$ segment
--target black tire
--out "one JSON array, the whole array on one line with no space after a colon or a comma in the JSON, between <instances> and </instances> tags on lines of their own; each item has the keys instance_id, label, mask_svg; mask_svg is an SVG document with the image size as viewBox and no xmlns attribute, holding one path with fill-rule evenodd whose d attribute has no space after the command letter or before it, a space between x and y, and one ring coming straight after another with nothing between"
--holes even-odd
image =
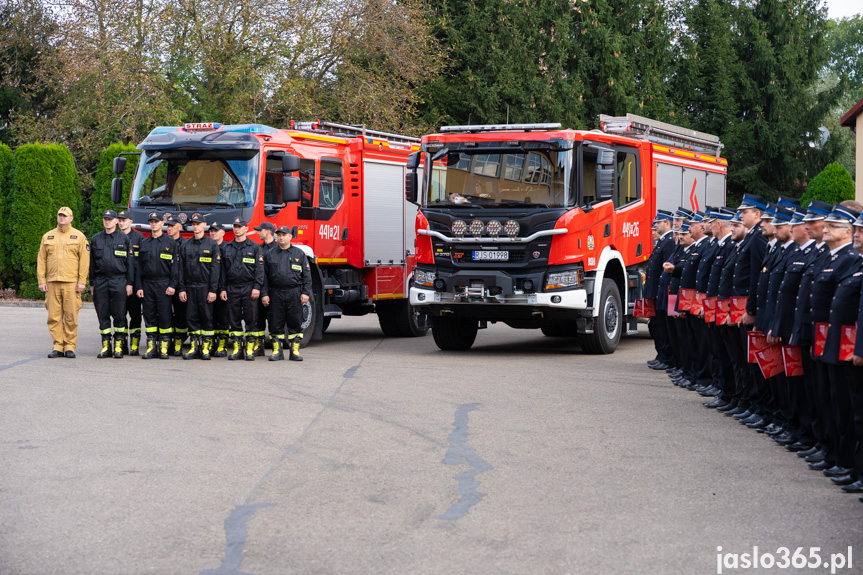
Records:
<instances>
[{"instance_id":1,"label":"black tire","mask_svg":"<svg viewBox=\"0 0 863 575\"><path fill-rule=\"evenodd\" d=\"M433 321L432 328L433 337L438 347L443 350L461 351L469 349L475 341L478 329L478 321L474 319L446 316L444 317L435 317Z\"/></svg>"},{"instance_id":2,"label":"black tire","mask_svg":"<svg viewBox=\"0 0 863 575\"><path fill-rule=\"evenodd\" d=\"M559 337L576 338L578 335L574 325L572 326L561 324L552 324L541 327L541 330L544 335L550 337Z\"/></svg>"},{"instance_id":3,"label":"black tire","mask_svg":"<svg viewBox=\"0 0 863 575\"><path fill-rule=\"evenodd\" d=\"M594 326L594 333L580 335L580 341L583 349L586 353L595 354L610 354L615 351L624 329L625 320L619 290L616 283L610 279L603 279L602 286L599 298L595 300L600 307Z\"/></svg>"},{"instance_id":4,"label":"black tire","mask_svg":"<svg viewBox=\"0 0 863 575\"><path fill-rule=\"evenodd\" d=\"M401 337L421 337L427 335L429 328L429 322L426 314L419 312L418 308L411 305L409 299L394 300L391 304L395 309L395 317L398 330Z\"/></svg>"},{"instance_id":5,"label":"black tire","mask_svg":"<svg viewBox=\"0 0 863 575\"><path fill-rule=\"evenodd\" d=\"M316 295L314 290L312 290L307 303L303 305L303 320L301 324L301 330L303 334L303 338L300 346L305 347L310 344L314 331L317 311L316 302Z\"/></svg>"},{"instance_id":6,"label":"black tire","mask_svg":"<svg viewBox=\"0 0 863 575\"><path fill-rule=\"evenodd\" d=\"M379 324L385 336L390 337L399 337L400 333L399 326L397 321L396 312L392 301L378 301L375 305L375 310L379 320Z\"/></svg>"}]
</instances>

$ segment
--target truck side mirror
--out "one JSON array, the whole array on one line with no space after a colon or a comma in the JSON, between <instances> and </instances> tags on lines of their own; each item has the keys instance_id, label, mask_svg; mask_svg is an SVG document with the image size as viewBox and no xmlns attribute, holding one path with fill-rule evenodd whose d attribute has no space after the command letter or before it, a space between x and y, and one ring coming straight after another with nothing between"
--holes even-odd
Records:
<instances>
[{"instance_id":1,"label":"truck side mirror","mask_svg":"<svg viewBox=\"0 0 863 575\"><path fill-rule=\"evenodd\" d=\"M282 202L289 203L299 202L301 197L301 184L300 177L284 175L282 179Z\"/></svg>"},{"instance_id":2,"label":"truck side mirror","mask_svg":"<svg viewBox=\"0 0 863 575\"><path fill-rule=\"evenodd\" d=\"M123 192L123 179L118 177L113 179L111 185L111 200L115 205L119 204L122 200ZM116 168L116 160L121 158L115 158L115 170ZM125 158L122 158L124 163L125 163Z\"/></svg>"},{"instance_id":3,"label":"truck side mirror","mask_svg":"<svg viewBox=\"0 0 863 575\"><path fill-rule=\"evenodd\" d=\"M113 173L119 176L125 171L127 163L127 159L124 157L118 156L113 159Z\"/></svg>"},{"instance_id":4,"label":"truck side mirror","mask_svg":"<svg viewBox=\"0 0 863 575\"><path fill-rule=\"evenodd\" d=\"M417 203L418 189L418 175L415 170L406 172L405 177L405 197L406 201L416 204Z\"/></svg>"},{"instance_id":5,"label":"truck side mirror","mask_svg":"<svg viewBox=\"0 0 863 575\"><path fill-rule=\"evenodd\" d=\"M298 171L300 168L300 160L298 156L291 154L286 154L282 156L282 172L286 173Z\"/></svg>"},{"instance_id":6,"label":"truck side mirror","mask_svg":"<svg viewBox=\"0 0 863 575\"><path fill-rule=\"evenodd\" d=\"M614 188L614 168L602 168L598 166L596 170L596 201L603 201L613 198Z\"/></svg>"},{"instance_id":7,"label":"truck side mirror","mask_svg":"<svg viewBox=\"0 0 863 575\"><path fill-rule=\"evenodd\" d=\"M412 152L408 157L406 166L405 181L405 200L411 203L417 203L418 189L418 176L417 171L420 161L420 152Z\"/></svg>"}]
</instances>

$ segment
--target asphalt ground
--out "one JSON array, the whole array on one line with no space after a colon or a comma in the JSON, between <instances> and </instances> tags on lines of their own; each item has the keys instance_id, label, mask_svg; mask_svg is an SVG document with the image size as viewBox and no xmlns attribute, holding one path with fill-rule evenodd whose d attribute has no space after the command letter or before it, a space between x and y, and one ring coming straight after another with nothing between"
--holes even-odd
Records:
<instances>
[{"instance_id":1,"label":"asphalt ground","mask_svg":"<svg viewBox=\"0 0 863 575\"><path fill-rule=\"evenodd\" d=\"M822 562L853 547L852 565L836 573L863 573L863 504L769 439L702 405L700 395L672 386L665 375L644 367L654 353L645 332L624 340L613 356L586 356L573 341L497 325L481 331L472 351L440 352L430 336L417 339L384 339L374 316L335 320L323 340L304 349L305 362L250 362L118 359L95 359L100 342L93 308L82 309L77 360L45 358L51 347L43 309L0 306L0 575L73 574L522 574L718 573L718 553L771 553L781 563L783 546L808 557L815 546ZM828 573L826 568L774 568L722 569L722 573Z\"/></svg>"}]
</instances>

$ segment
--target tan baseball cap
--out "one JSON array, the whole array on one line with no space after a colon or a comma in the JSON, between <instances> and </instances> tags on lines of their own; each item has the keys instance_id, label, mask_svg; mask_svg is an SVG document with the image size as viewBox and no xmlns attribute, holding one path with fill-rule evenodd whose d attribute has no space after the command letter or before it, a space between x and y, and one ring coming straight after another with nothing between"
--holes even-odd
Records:
<instances>
[{"instance_id":1,"label":"tan baseball cap","mask_svg":"<svg viewBox=\"0 0 863 575\"><path fill-rule=\"evenodd\" d=\"M70 217L74 216L72 210L68 207L65 206L58 209L58 215L62 214Z\"/></svg>"}]
</instances>

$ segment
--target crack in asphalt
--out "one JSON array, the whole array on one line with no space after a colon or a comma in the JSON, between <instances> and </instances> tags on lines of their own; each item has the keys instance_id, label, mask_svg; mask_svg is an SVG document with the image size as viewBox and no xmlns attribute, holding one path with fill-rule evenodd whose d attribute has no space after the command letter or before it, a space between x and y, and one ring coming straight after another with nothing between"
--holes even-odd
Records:
<instances>
[{"instance_id":1,"label":"crack in asphalt","mask_svg":"<svg viewBox=\"0 0 863 575\"><path fill-rule=\"evenodd\" d=\"M20 360L16 362L2 366L0 366L0 372L14 367L19 365L47 357L43 355L39 355L26 359Z\"/></svg>"},{"instance_id":2,"label":"crack in asphalt","mask_svg":"<svg viewBox=\"0 0 863 575\"><path fill-rule=\"evenodd\" d=\"M343 376L342 380L321 408L292 443L284 449L276 461L254 486L243 504L235 507L225 522L226 544L226 550L220 567L214 570L202 570L199 575L250 575L239 570L243 557L243 553L247 537L247 522L260 507L275 507L275 503L256 502L261 487L282 465L288 456L296 452L311 429L333 402L349 379L356 379L355 374L367 357L377 350L384 340L382 339L361 358L358 363L347 370Z\"/></svg>"},{"instance_id":3,"label":"crack in asphalt","mask_svg":"<svg viewBox=\"0 0 863 575\"><path fill-rule=\"evenodd\" d=\"M473 403L459 406L455 414L454 428L449 437L450 446L442 462L447 465L459 465L463 462L471 466L470 470L461 472L455 475L458 482L457 492L461 497L443 514L437 518L445 520L455 520L464 516L470 507L477 504L485 495L477 490L481 483L475 477L486 471L492 470L494 468L476 454L473 449L468 443L468 430L469 412L481 404Z\"/></svg>"}]
</instances>

